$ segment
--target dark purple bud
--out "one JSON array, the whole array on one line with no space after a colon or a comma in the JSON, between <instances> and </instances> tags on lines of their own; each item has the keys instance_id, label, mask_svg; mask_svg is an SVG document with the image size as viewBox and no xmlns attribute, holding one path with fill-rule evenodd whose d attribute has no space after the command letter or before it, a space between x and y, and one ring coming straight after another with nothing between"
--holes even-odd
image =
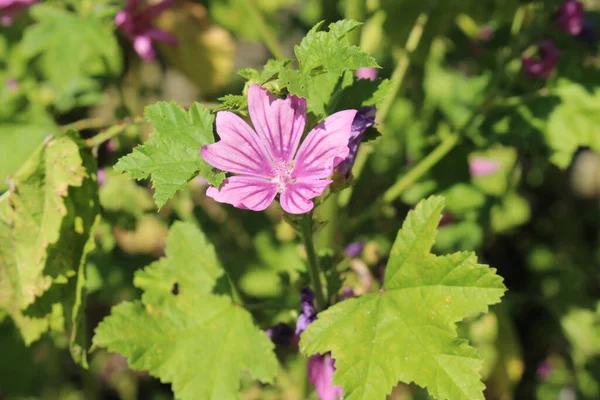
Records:
<instances>
[{"instance_id":1,"label":"dark purple bud","mask_svg":"<svg viewBox=\"0 0 600 400\"><path fill-rule=\"evenodd\" d=\"M359 257L362 252L364 248L364 241L359 241L348 244L345 249L345 254L349 257Z\"/></svg>"},{"instance_id":2,"label":"dark purple bud","mask_svg":"<svg viewBox=\"0 0 600 400\"><path fill-rule=\"evenodd\" d=\"M581 32L575 37L582 41L592 43L597 42L600 38L599 32L593 24L589 20L585 20Z\"/></svg>"},{"instance_id":3,"label":"dark purple bud","mask_svg":"<svg viewBox=\"0 0 600 400\"><path fill-rule=\"evenodd\" d=\"M339 164L336 168L337 173L348 176L351 170L356 158L360 144L362 141L365 131L369 128L375 125L376 106L367 106L360 109L357 113L353 121L351 131L351 136L348 144L349 150L349 154L346 159Z\"/></svg>"},{"instance_id":4,"label":"dark purple bud","mask_svg":"<svg viewBox=\"0 0 600 400\"><path fill-rule=\"evenodd\" d=\"M282 323L278 323L272 327L267 329L266 332L269 337L275 344L280 345L289 345L294 334L294 330L288 324Z\"/></svg>"},{"instance_id":5,"label":"dark purple bud","mask_svg":"<svg viewBox=\"0 0 600 400\"><path fill-rule=\"evenodd\" d=\"M548 78L552 73L556 67L557 64L560 57L560 52L551 40L545 40L538 43L538 53L537 57L525 56L522 59L522 67L524 72L530 76L538 78Z\"/></svg>"},{"instance_id":6,"label":"dark purple bud","mask_svg":"<svg viewBox=\"0 0 600 400\"><path fill-rule=\"evenodd\" d=\"M313 291L309 288L304 288L301 293L301 312L298 318L296 325L295 333L299 335L307 328L309 324L313 322L317 318L317 314L316 310L314 306L314 300L315 296Z\"/></svg>"},{"instance_id":7,"label":"dark purple bud","mask_svg":"<svg viewBox=\"0 0 600 400\"><path fill-rule=\"evenodd\" d=\"M353 289L348 287L345 287L340 295L340 301L342 301L356 296Z\"/></svg>"},{"instance_id":8,"label":"dark purple bud","mask_svg":"<svg viewBox=\"0 0 600 400\"><path fill-rule=\"evenodd\" d=\"M575 36L579 35L583 30L585 15L583 4L579 1L573 0L566 0L557 11L554 17L554 21L559 29L570 34L570 35Z\"/></svg>"},{"instance_id":9,"label":"dark purple bud","mask_svg":"<svg viewBox=\"0 0 600 400\"><path fill-rule=\"evenodd\" d=\"M455 217L452 214L444 212L442 213L442 217L439 222L438 227L442 227L450 224L454 222L455 221Z\"/></svg>"}]
</instances>

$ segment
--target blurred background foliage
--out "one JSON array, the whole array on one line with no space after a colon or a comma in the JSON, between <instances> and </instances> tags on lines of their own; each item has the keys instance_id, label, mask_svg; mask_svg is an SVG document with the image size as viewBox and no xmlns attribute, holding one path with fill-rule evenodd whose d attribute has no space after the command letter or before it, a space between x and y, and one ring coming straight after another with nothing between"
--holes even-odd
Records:
<instances>
[{"instance_id":1,"label":"blurred background foliage","mask_svg":"<svg viewBox=\"0 0 600 400\"><path fill-rule=\"evenodd\" d=\"M377 122L382 137L362 145L352 187L338 197L342 221L321 229L319 247L341 249L351 242L364 242L362 252L331 262L344 275L344 285L359 294L378 287L391 244L408 208L432 193L445 195L448 204L434 251L476 250L482 261L498 269L509 290L503 302L490 313L460 325L485 360L483 372L487 399L600 399L600 63L598 40L570 36L556 28L552 17L563 1L475 0L455 1L365 0L360 35L353 39L378 60L381 78L398 78L398 63L409 60L400 88L379 107L388 117ZM265 28L274 34L287 57L314 23L350 17L351 0L181 0L157 18L157 26L177 37L178 46L158 45L158 59L146 63L138 57L125 37L116 30L113 19L125 2L113 0L50 0L37 3L0 30L0 193L9 189L10 179L48 134L68 126L88 137L124 119L141 115L144 106L163 99L189 106L195 99L214 109L223 95L243 92L245 81L235 70L262 67L271 55L263 42ZM223 263L246 297L263 306L251 310L264 329L279 322L293 323L298 315L299 291L306 279L301 244L276 207L257 214L216 203L205 196L206 181L194 179L157 213L148 181L137 182L111 170L116 161L149 136L147 124L130 124L123 133L96 148L101 218L95 237L96 247L87 261L87 336L115 303L141 295L133 285L133 272L162 256L168 227L177 219L198 223L214 244ZM146 374L129 370L125 358L98 349L90 355L88 371L73 364L65 334L46 335L27 348L10 319L0 312L0 399L170 399L170 388ZM305 360L290 348L277 350L284 366L274 386L245 383L242 399L306 399ZM562 55L549 79L533 78L522 71L521 60L541 40L553 40ZM443 143L445 153L401 191L399 198L383 204L377 199ZM398 385L390 399L425 399L428 395L416 386ZM600 30L600 0L584 1L588 22ZM479 175L469 168L480 159L495 162L493 171ZM416 22L423 31L417 47L406 57ZM258 14L264 25L253 20ZM352 101L351 93L341 101Z\"/></svg>"}]
</instances>

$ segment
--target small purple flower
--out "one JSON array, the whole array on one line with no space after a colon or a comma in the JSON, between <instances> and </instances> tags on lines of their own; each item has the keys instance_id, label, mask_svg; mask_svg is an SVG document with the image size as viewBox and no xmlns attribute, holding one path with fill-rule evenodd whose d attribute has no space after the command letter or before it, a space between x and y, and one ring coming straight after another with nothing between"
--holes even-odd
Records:
<instances>
[{"instance_id":1,"label":"small purple flower","mask_svg":"<svg viewBox=\"0 0 600 400\"><path fill-rule=\"evenodd\" d=\"M268 329L267 328L266 332L269 337L275 344L282 345L288 345L291 343L294 333L294 329L287 324L283 323L279 323Z\"/></svg>"},{"instance_id":2,"label":"small purple flower","mask_svg":"<svg viewBox=\"0 0 600 400\"><path fill-rule=\"evenodd\" d=\"M364 241L356 241L358 242L353 242L347 245L345 249L345 253L348 257L352 257L352 258L360 256L364 248Z\"/></svg>"},{"instance_id":3,"label":"small purple flower","mask_svg":"<svg viewBox=\"0 0 600 400\"><path fill-rule=\"evenodd\" d=\"M478 35L478 39L481 41L488 41L492 39L493 39L495 32L494 28L489 25L485 25L480 28Z\"/></svg>"},{"instance_id":4,"label":"small purple flower","mask_svg":"<svg viewBox=\"0 0 600 400\"><path fill-rule=\"evenodd\" d=\"M340 174L348 176L349 175L356 158L360 144L362 141L365 131L369 128L375 125L376 106L367 106L360 109L356 114L352 123L351 134L348 144L349 152L348 156L336 167L336 172Z\"/></svg>"},{"instance_id":5,"label":"small purple flower","mask_svg":"<svg viewBox=\"0 0 600 400\"><path fill-rule=\"evenodd\" d=\"M524 72L532 77L541 78L548 78L554 70L560 57L560 52L551 40L545 40L538 43L538 57L524 56L522 59L522 67Z\"/></svg>"},{"instance_id":6,"label":"small purple flower","mask_svg":"<svg viewBox=\"0 0 600 400\"><path fill-rule=\"evenodd\" d=\"M16 16L32 5L38 1L36 0L0 0L0 22L2 26L10 26Z\"/></svg>"},{"instance_id":7,"label":"small purple flower","mask_svg":"<svg viewBox=\"0 0 600 400\"><path fill-rule=\"evenodd\" d=\"M469 168L471 176L475 177L491 175L499 171L500 167L499 163L495 160L481 157L473 157L469 162Z\"/></svg>"},{"instance_id":8,"label":"small purple flower","mask_svg":"<svg viewBox=\"0 0 600 400\"><path fill-rule=\"evenodd\" d=\"M5 88L11 91L15 91L18 87L19 85L17 80L11 78L7 80L5 84Z\"/></svg>"},{"instance_id":9,"label":"small purple flower","mask_svg":"<svg viewBox=\"0 0 600 400\"><path fill-rule=\"evenodd\" d=\"M97 172L97 181L99 186L101 186L105 183L106 179L106 171L103 169L99 169Z\"/></svg>"},{"instance_id":10,"label":"small purple flower","mask_svg":"<svg viewBox=\"0 0 600 400\"><path fill-rule=\"evenodd\" d=\"M339 300L342 301L356 296L353 289L349 287L345 287L340 295Z\"/></svg>"},{"instance_id":11,"label":"small purple flower","mask_svg":"<svg viewBox=\"0 0 600 400\"><path fill-rule=\"evenodd\" d=\"M315 388L320 400L337 400L343 396L343 390L342 386L333 386L333 375L335 371L335 361L328 352L326 355L315 354L309 358L307 366L309 382L314 385Z\"/></svg>"},{"instance_id":12,"label":"small purple flower","mask_svg":"<svg viewBox=\"0 0 600 400\"><path fill-rule=\"evenodd\" d=\"M592 23L592 22L587 19L583 22L583 27L580 33L575 37L582 41L592 43L598 41L600 36L597 29Z\"/></svg>"},{"instance_id":13,"label":"small purple flower","mask_svg":"<svg viewBox=\"0 0 600 400\"><path fill-rule=\"evenodd\" d=\"M173 5L178 0L165 0L149 6L142 10L140 6L141 0L127 0L125 8L116 14L114 21L118 28L132 41L134 49L143 60L148 61L154 60L156 56L156 52L153 46L153 41L161 41L171 45L177 45L177 39L173 36L153 26L152 21L162 13Z\"/></svg>"},{"instance_id":14,"label":"small purple flower","mask_svg":"<svg viewBox=\"0 0 600 400\"><path fill-rule=\"evenodd\" d=\"M317 319L317 314L316 310L314 306L314 300L315 296L313 291L309 288L304 288L301 293L301 312L297 320L295 332L296 335L300 335L308 326L312 322Z\"/></svg>"},{"instance_id":15,"label":"small purple flower","mask_svg":"<svg viewBox=\"0 0 600 400\"><path fill-rule=\"evenodd\" d=\"M539 380L544 381L548 379L552 373L554 369L550 362L548 360L544 360L538 364L536 371L536 374Z\"/></svg>"},{"instance_id":16,"label":"small purple flower","mask_svg":"<svg viewBox=\"0 0 600 400\"><path fill-rule=\"evenodd\" d=\"M367 79L373 81L377 78L378 74L378 69L376 68L361 68L355 71L355 76L359 79Z\"/></svg>"},{"instance_id":17,"label":"small purple flower","mask_svg":"<svg viewBox=\"0 0 600 400\"><path fill-rule=\"evenodd\" d=\"M117 143L115 139L111 139L107 141L106 146L106 151L109 153L114 153L116 150L117 152L118 147Z\"/></svg>"},{"instance_id":18,"label":"small purple flower","mask_svg":"<svg viewBox=\"0 0 600 400\"><path fill-rule=\"evenodd\" d=\"M554 20L559 29L570 34L570 35L575 36L579 35L583 29L585 17L585 13L583 5L580 1L572 0L566 0L557 11L554 17Z\"/></svg>"}]
</instances>

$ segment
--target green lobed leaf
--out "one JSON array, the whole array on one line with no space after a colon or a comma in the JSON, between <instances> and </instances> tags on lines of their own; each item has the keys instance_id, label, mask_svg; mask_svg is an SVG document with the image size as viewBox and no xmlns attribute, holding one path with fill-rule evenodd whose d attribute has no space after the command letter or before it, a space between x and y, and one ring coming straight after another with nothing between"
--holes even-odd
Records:
<instances>
[{"instance_id":1,"label":"green lobed leaf","mask_svg":"<svg viewBox=\"0 0 600 400\"><path fill-rule=\"evenodd\" d=\"M100 323L93 340L94 346L106 347L110 351L119 352L128 358L131 367L138 370L147 370L162 381L172 383L176 399L210 399L219 400L238 399L241 371L248 371L254 378L267 383L272 382L277 370L277 361L272 351L273 345L264 332L255 327L250 314L241 307L233 303L228 296L215 294L224 278L224 272L211 245L203 234L193 224L177 222L172 227L167 240L166 257L152 264L136 274L134 284L144 291L142 301L124 302L113 308L110 316Z\"/></svg>"},{"instance_id":2,"label":"green lobed leaf","mask_svg":"<svg viewBox=\"0 0 600 400\"><path fill-rule=\"evenodd\" d=\"M495 274L495 270L477 263L474 253L466 252L437 257L429 252L434 242L444 203L442 197L432 197L419 203L408 215L392 248L386 271L383 290L344 301L321 313L302 335L300 346L305 355L331 352L335 362L334 385L343 385L344 399L383 399L399 381L407 383L412 382L428 389L429 393L437 399L465 400L482 399L484 386L479 375L482 363L476 351L464 340L457 337L456 323L473 314L487 311L488 305L498 303L505 290L501 277Z\"/></svg>"},{"instance_id":3,"label":"green lobed leaf","mask_svg":"<svg viewBox=\"0 0 600 400\"><path fill-rule=\"evenodd\" d=\"M331 99L344 88L352 84L352 78L349 71L365 67L379 67L375 59L355 46L351 46L344 35L362 24L351 20L341 20L329 25L329 31L319 31L324 22L316 24L297 47L295 47L295 52L299 65L299 70L293 70L284 68L287 64L274 65L264 71L270 71L279 68L277 71L281 86L286 87L289 93L308 99L307 107L308 111L322 117L329 113L326 107L332 108Z\"/></svg>"},{"instance_id":4,"label":"green lobed leaf","mask_svg":"<svg viewBox=\"0 0 600 400\"><path fill-rule=\"evenodd\" d=\"M329 24L329 31L319 31L324 22L318 23L309 31L299 45L295 46L294 51L300 65L300 73L307 74L316 69L323 70L329 72L341 73L345 70L354 70L365 67L379 67L375 59L355 46L350 45L345 37L347 33L361 25L361 23L350 20L342 20Z\"/></svg>"},{"instance_id":5,"label":"green lobed leaf","mask_svg":"<svg viewBox=\"0 0 600 400\"><path fill-rule=\"evenodd\" d=\"M588 146L596 151L600 151L600 89L596 89L590 92L587 88L579 84L564 80L560 85L556 93L563 101L550 113L544 133L546 141L552 152L550 160L559 167L564 169L570 165L573 156L579 147Z\"/></svg>"},{"instance_id":6,"label":"green lobed leaf","mask_svg":"<svg viewBox=\"0 0 600 400\"><path fill-rule=\"evenodd\" d=\"M94 78L101 75L117 77L122 68L120 49L112 26L107 19L93 13L84 15L61 9L45 4L38 4L31 8L31 14L37 22L26 30L22 42L24 54L31 59L39 55L38 61L42 72L54 97L55 104L59 110L65 111L74 107L93 104L100 100L100 83Z\"/></svg>"},{"instance_id":7,"label":"green lobed leaf","mask_svg":"<svg viewBox=\"0 0 600 400\"><path fill-rule=\"evenodd\" d=\"M132 153L121 158L115 166L115 170L119 172L129 172L133 179L142 179L151 176L152 183L155 190L154 197L156 205L160 208L178 191L183 189L189 180L199 174L211 184L218 187L224 179L224 173L216 170L203 160L200 154L201 145L214 143L213 128L214 118L207 109L197 103L192 104L187 112L180 106L173 102L158 102L145 108L145 116L154 127L154 131L147 142L135 148Z\"/></svg>"},{"instance_id":8,"label":"green lobed leaf","mask_svg":"<svg viewBox=\"0 0 600 400\"><path fill-rule=\"evenodd\" d=\"M0 308L6 311L16 323L27 345L36 340L45 332L49 330L61 333L67 331L70 336L70 350L76 362L86 367L83 305L85 300L85 283L84 266L87 253L94 247L93 235L98 215L97 183L92 178L95 168L95 161L89 151L82 148L75 132L52 136L35 151L11 180L12 189L0 198Z\"/></svg>"}]
</instances>

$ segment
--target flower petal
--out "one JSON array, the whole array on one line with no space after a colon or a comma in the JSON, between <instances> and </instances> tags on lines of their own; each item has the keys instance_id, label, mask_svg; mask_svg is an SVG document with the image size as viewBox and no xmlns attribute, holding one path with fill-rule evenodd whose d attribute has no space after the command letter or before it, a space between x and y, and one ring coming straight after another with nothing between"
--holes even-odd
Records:
<instances>
[{"instance_id":1,"label":"flower petal","mask_svg":"<svg viewBox=\"0 0 600 400\"><path fill-rule=\"evenodd\" d=\"M216 128L221 140L216 143L203 146L201 150L201 154L205 161L216 168L229 172L268 178L275 177L271 162L269 158L268 153L257 134L251 129L249 125L238 116L229 111L222 111L217 113L216 120Z\"/></svg>"},{"instance_id":2,"label":"flower petal","mask_svg":"<svg viewBox=\"0 0 600 400\"><path fill-rule=\"evenodd\" d=\"M248 90L248 106L251 119L255 129L267 146L273 159L290 162L293 158L304 130L306 119L306 100L295 96L289 96L285 99L280 99L273 95L266 89L254 83Z\"/></svg>"},{"instance_id":3,"label":"flower petal","mask_svg":"<svg viewBox=\"0 0 600 400\"><path fill-rule=\"evenodd\" d=\"M152 44L152 39L145 35L141 35L135 37L133 41L133 46L135 50L142 59L146 61L151 61L155 59L156 55L155 51Z\"/></svg>"},{"instance_id":4,"label":"flower petal","mask_svg":"<svg viewBox=\"0 0 600 400\"><path fill-rule=\"evenodd\" d=\"M206 195L219 202L230 204L237 208L257 211L261 211L267 208L273 201L277 193L277 185L265 179L248 176L233 176L225 179L219 190L211 185L207 190Z\"/></svg>"},{"instance_id":5,"label":"flower petal","mask_svg":"<svg viewBox=\"0 0 600 400\"><path fill-rule=\"evenodd\" d=\"M177 45L178 43L178 39L174 36L160 29L156 28L151 28L145 32L145 35L156 41L161 41L166 43L170 45Z\"/></svg>"},{"instance_id":6,"label":"flower petal","mask_svg":"<svg viewBox=\"0 0 600 400\"><path fill-rule=\"evenodd\" d=\"M343 390L342 386L333 386L333 375L335 371L335 362L329 353L324 355L316 354L310 357L307 364L308 376L309 382L313 384L320 400L336 400L343 397Z\"/></svg>"},{"instance_id":7,"label":"flower petal","mask_svg":"<svg viewBox=\"0 0 600 400\"><path fill-rule=\"evenodd\" d=\"M332 181L330 180L301 180L296 182L287 184L280 197L280 202L283 210L291 214L301 214L309 212L314 206L312 199L322 194L323 192Z\"/></svg>"},{"instance_id":8,"label":"flower petal","mask_svg":"<svg viewBox=\"0 0 600 400\"><path fill-rule=\"evenodd\" d=\"M352 123L357 112L356 110L345 110L336 113L328 117L314 128L308 135L300 147L295 159L295 164L292 174L292 178L297 179L320 179L328 177L333 173L333 169L348 156L349 152L348 144L352 133Z\"/></svg>"}]
</instances>

